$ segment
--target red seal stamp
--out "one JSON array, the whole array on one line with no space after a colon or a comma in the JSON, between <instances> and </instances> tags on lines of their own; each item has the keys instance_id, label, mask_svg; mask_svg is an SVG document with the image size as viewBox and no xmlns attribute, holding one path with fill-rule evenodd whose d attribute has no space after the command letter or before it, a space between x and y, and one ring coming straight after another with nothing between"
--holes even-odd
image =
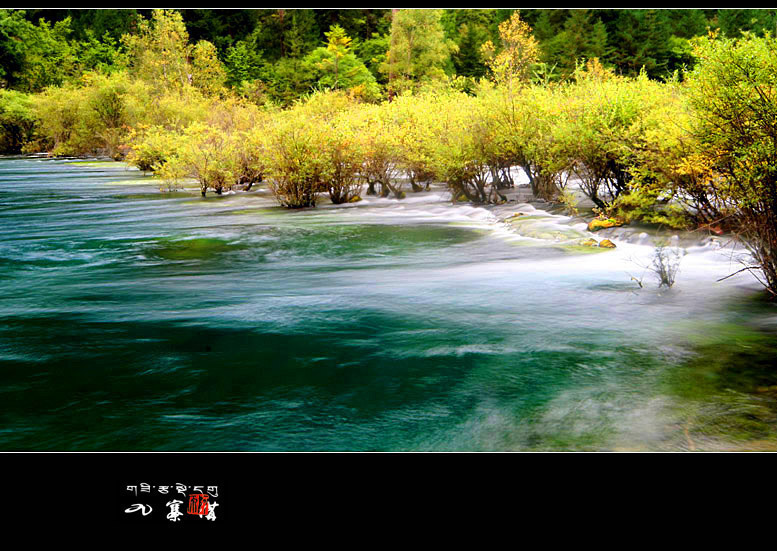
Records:
<instances>
[{"instance_id":1,"label":"red seal stamp","mask_svg":"<svg viewBox=\"0 0 777 551\"><path fill-rule=\"evenodd\" d=\"M209 509L208 498L210 497L206 494L196 493L189 495L189 500L187 513L194 515L208 515Z\"/></svg>"}]
</instances>

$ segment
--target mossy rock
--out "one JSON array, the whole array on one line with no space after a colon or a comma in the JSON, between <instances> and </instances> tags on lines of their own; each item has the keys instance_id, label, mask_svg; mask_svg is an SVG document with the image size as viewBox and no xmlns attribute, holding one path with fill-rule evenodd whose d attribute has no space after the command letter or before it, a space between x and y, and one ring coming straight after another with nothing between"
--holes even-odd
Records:
<instances>
[{"instance_id":1,"label":"mossy rock","mask_svg":"<svg viewBox=\"0 0 777 551\"><path fill-rule=\"evenodd\" d=\"M613 218L603 219L597 218L588 223L588 231L595 231L608 228L622 226L624 223Z\"/></svg>"},{"instance_id":2,"label":"mossy rock","mask_svg":"<svg viewBox=\"0 0 777 551\"><path fill-rule=\"evenodd\" d=\"M616 248L616 246L611 240L607 239L604 239L600 242L599 242L598 246L604 248Z\"/></svg>"},{"instance_id":3,"label":"mossy rock","mask_svg":"<svg viewBox=\"0 0 777 551\"><path fill-rule=\"evenodd\" d=\"M456 197L456 202L468 202L469 200L469 199L466 195L462 193Z\"/></svg>"},{"instance_id":4,"label":"mossy rock","mask_svg":"<svg viewBox=\"0 0 777 551\"><path fill-rule=\"evenodd\" d=\"M591 238L590 238L585 240L580 243L581 246L592 247L598 247L598 243L595 239Z\"/></svg>"},{"instance_id":5,"label":"mossy rock","mask_svg":"<svg viewBox=\"0 0 777 551\"><path fill-rule=\"evenodd\" d=\"M404 191L400 191L400 192L396 194L396 198L399 199L404 199L406 198L406 194Z\"/></svg>"},{"instance_id":6,"label":"mossy rock","mask_svg":"<svg viewBox=\"0 0 777 551\"><path fill-rule=\"evenodd\" d=\"M359 195L356 195L348 200L348 203L355 203L363 200L362 199Z\"/></svg>"}]
</instances>

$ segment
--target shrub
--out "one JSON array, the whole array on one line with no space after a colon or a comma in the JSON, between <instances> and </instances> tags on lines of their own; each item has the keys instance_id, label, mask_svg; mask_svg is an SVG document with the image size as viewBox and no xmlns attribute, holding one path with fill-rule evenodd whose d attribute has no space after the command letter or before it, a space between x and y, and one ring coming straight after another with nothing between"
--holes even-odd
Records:
<instances>
[{"instance_id":1,"label":"shrub","mask_svg":"<svg viewBox=\"0 0 777 551\"><path fill-rule=\"evenodd\" d=\"M325 127L321 146L323 155L327 164L324 184L331 200L335 204L346 203L359 196L363 187L361 172L363 167L364 159L361 143L356 136L356 130L347 116L332 122Z\"/></svg>"},{"instance_id":2,"label":"shrub","mask_svg":"<svg viewBox=\"0 0 777 551\"><path fill-rule=\"evenodd\" d=\"M171 157L179 146L180 134L176 131L167 129L161 126L139 127L131 131L127 139L131 149L126 158L127 162L145 172L156 171Z\"/></svg>"},{"instance_id":3,"label":"shrub","mask_svg":"<svg viewBox=\"0 0 777 551\"><path fill-rule=\"evenodd\" d=\"M498 202L504 198L498 191L498 179L491 176L502 160L499 143L495 141L494 129L490 123L487 110L483 109L476 98L459 93L429 95L430 109L434 116L430 124L430 131L425 139L434 173L447 184L455 201L465 200L477 203Z\"/></svg>"},{"instance_id":4,"label":"shrub","mask_svg":"<svg viewBox=\"0 0 777 551\"><path fill-rule=\"evenodd\" d=\"M33 141L36 121L30 96L17 91L0 89L0 153L20 153L25 145Z\"/></svg>"},{"instance_id":5,"label":"shrub","mask_svg":"<svg viewBox=\"0 0 777 551\"><path fill-rule=\"evenodd\" d=\"M41 138L48 143L52 152L57 155L86 155L103 154L117 159L124 156L123 145L130 134L130 129L136 127L142 121L148 100L148 88L142 83L131 80L123 71L110 74L85 73L77 83L71 83L58 87L51 87L32 97L33 110L38 121L38 132Z\"/></svg>"},{"instance_id":6,"label":"shrub","mask_svg":"<svg viewBox=\"0 0 777 551\"><path fill-rule=\"evenodd\" d=\"M235 141L227 134L221 130L201 123L194 123L185 129L176 142L177 146L158 170L160 177L174 181L184 178L193 178L198 182L202 196L206 195L208 189L212 189L217 195L230 190L236 182L236 166Z\"/></svg>"},{"instance_id":7,"label":"shrub","mask_svg":"<svg viewBox=\"0 0 777 551\"><path fill-rule=\"evenodd\" d=\"M655 275L659 282L659 288L664 286L670 288L674 285L681 261L685 253L685 251L679 247L674 238L669 241L661 241L655 249L653 260L649 268Z\"/></svg>"},{"instance_id":8,"label":"shrub","mask_svg":"<svg viewBox=\"0 0 777 551\"><path fill-rule=\"evenodd\" d=\"M51 87L33 97L33 105L38 123L39 133L48 145L51 152L56 155L74 156L92 154L97 152L101 144L97 136L94 118L89 110L88 101L89 93L84 87L72 84L68 84L61 87Z\"/></svg>"},{"instance_id":9,"label":"shrub","mask_svg":"<svg viewBox=\"0 0 777 551\"><path fill-rule=\"evenodd\" d=\"M394 130L397 136L399 152L398 163L401 168L408 176L411 187L414 192L422 191L426 187L437 177L432 164L429 135L432 128L431 118L435 116L433 110L435 106L429 95L416 95L404 94L395 98L392 103L385 107L391 111L391 116L396 124ZM369 132L369 127L364 130Z\"/></svg>"},{"instance_id":10,"label":"shrub","mask_svg":"<svg viewBox=\"0 0 777 551\"><path fill-rule=\"evenodd\" d=\"M321 147L323 139L321 127L313 124L301 113L293 111L287 111L278 116L268 130L265 145L266 162L268 169L268 185L281 205L288 208L302 208L316 205L316 194L324 190L326 159Z\"/></svg>"},{"instance_id":11,"label":"shrub","mask_svg":"<svg viewBox=\"0 0 777 551\"><path fill-rule=\"evenodd\" d=\"M689 98L698 115L695 120L694 133L699 145L700 155L714 176L703 179L705 194L722 199L729 211L725 214L733 224L739 237L751 252L762 275L752 270L772 296L777 299L777 169L777 85L773 76L777 73L777 40L768 34L762 37L747 35L738 40L710 37L696 41L695 50L699 63L689 76Z\"/></svg>"},{"instance_id":12,"label":"shrub","mask_svg":"<svg viewBox=\"0 0 777 551\"><path fill-rule=\"evenodd\" d=\"M537 86L524 86L518 91L503 87L482 87L479 94L488 115L488 125L492 128L494 157L497 179L512 185L509 169L513 166L520 166L528 177L533 195L548 200L555 199L566 184L566 176L569 166L568 154L559 147L560 142L555 133L561 123L560 119L561 107L567 102L562 89Z\"/></svg>"},{"instance_id":13,"label":"shrub","mask_svg":"<svg viewBox=\"0 0 777 551\"><path fill-rule=\"evenodd\" d=\"M402 171L404 159L403 155L404 151L402 142L400 138L400 129L389 104L380 105L365 105L354 113L355 118L354 122L359 140L359 147L363 156L363 163L362 174L368 186L367 194L374 194L378 192L376 186L380 186L380 196L387 197L393 193L394 197L400 199L405 195L398 177Z\"/></svg>"}]
</instances>

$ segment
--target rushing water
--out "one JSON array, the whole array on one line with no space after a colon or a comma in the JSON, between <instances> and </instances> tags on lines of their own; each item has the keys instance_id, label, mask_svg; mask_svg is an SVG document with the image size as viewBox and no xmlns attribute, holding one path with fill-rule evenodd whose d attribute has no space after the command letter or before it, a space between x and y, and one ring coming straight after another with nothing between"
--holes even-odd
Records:
<instances>
[{"instance_id":1,"label":"rushing water","mask_svg":"<svg viewBox=\"0 0 777 551\"><path fill-rule=\"evenodd\" d=\"M771 323L772 309L751 299L758 286L747 274L715 282L738 268L730 251L709 246L690 247L673 290L661 290L645 275L643 290L629 276L640 276L653 248L623 242L614 250L589 254L515 233L482 208L451 204L441 191L409 195L405 201L371 198L353 205L289 211L277 207L265 189L204 198L193 192L161 193L151 179L120 164L0 158L0 282L0 450L567 450L688 449L727 440L733 406L719 406L716 397L735 394L756 410L757 426L744 436L749 440L771 438L771 394L753 395L753 385L777 384L760 370L739 389L718 371L690 363L694 346L715 334L727 342L729 363L752 343L743 327ZM686 387L713 378L707 396L698 397Z\"/></svg>"}]
</instances>

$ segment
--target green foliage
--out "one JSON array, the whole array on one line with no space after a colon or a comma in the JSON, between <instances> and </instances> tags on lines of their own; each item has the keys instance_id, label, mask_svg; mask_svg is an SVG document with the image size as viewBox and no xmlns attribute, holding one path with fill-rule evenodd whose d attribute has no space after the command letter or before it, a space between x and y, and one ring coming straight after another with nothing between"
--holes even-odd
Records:
<instances>
[{"instance_id":1,"label":"green foliage","mask_svg":"<svg viewBox=\"0 0 777 551\"><path fill-rule=\"evenodd\" d=\"M268 94L271 100L285 106L292 104L306 94L312 92L315 81L314 67L302 59L292 58L283 58L272 66L267 77Z\"/></svg>"},{"instance_id":2,"label":"green foliage","mask_svg":"<svg viewBox=\"0 0 777 551\"><path fill-rule=\"evenodd\" d=\"M445 38L441 22L442 10L430 9L403 9L394 11L387 58L381 70L388 78L389 93L393 95L409 89L418 89L420 85L432 82L439 82L445 79L445 68L450 60L450 56L456 49L455 43Z\"/></svg>"},{"instance_id":3,"label":"green foliage","mask_svg":"<svg viewBox=\"0 0 777 551\"><path fill-rule=\"evenodd\" d=\"M223 9L181 9L180 12L185 23L191 39L194 43L204 40L210 42L222 53L237 42L245 39L256 27L259 21L261 13L266 10L247 9L243 10ZM144 12L151 10L140 10Z\"/></svg>"},{"instance_id":4,"label":"green foliage","mask_svg":"<svg viewBox=\"0 0 777 551\"><path fill-rule=\"evenodd\" d=\"M251 40L242 40L233 45L228 48L225 55L225 68L227 75L227 83L234 87L240 86L244 82L251 82L266 76L266 62L261 51L257 49L255 42Z\"/></svg>"},{"instance_id":5,"label":"green foliage","mask_svg":"<svg viewBox=\"0 0 777 551\"><path fill-rule=\"evenodd\" d=\"M620 195L613 203L611 210L617 219L627 222L638 220L648 223L679 229L687 229L689 225L689 218L685 209L681 205L669 202L671 195L667 194L666 190L656 186L633 186L629 193Z\"/></svg>"},{"instance_id":6,"label":"green foliage","mask_svg":"<svg viewBox=\"0 0 777 551\"><path fill-rule=\"evenodd\" d=\"M364 64L351 50L352 41L341 27L336 25L326 34L328 39L326 47L317 48L306 57L305 62L311 67L319 88L352 90L363 99L375 100L379 97L380 91L374 77Z\"/></svg>"},{"instance_id":7,"label":"green foliage","mask_svg":"<svg viewBox=\"0 0 777 551\"><path fill-rule=\"evenodd\" d=\"M477 98L460 92L436 90L427 92L420 96L406 96L403 101L397 99L397 103L404 112L401 118L400 136L405 135L406 139L400 139L400 164L415 174L418 180L436 177L447 184L454 200L464 200L479 203L496 202L501 200L496 179L503 160L500 142L495 140L495 130L491 122L489 112Z\"/></svg>"},{"instance_id":8,"label":"green foliage","mask_svg":"<svg viewBox=\"0 0 777 551\"><path fill-rule=\"evenodd\" d=\"M660 10L645 10L643 11L625 11L620 14L616 25L615 38L620 46L613 54L612 60L626 75L637 75L644 68L650 76L656 77L663 74L667 74L670 68L669 29L665 14Z\"/></svg>"},{"instance_id":9,"label":"green foliage","mask_svg":"<svg viewBox=\"0 0 777 551\"><path fill-rule=\"evenodd\" d=\"M127 138L132 145L131 150L127 156L127 162L145 172L150 172L160 169L167 159L171 158L178 146L179 134L175 131L167 129L161 126L144 127L134 129Z\"/></svg>"},{"instance_id":10,"label":"green foliage","mask_svg":"<svg viewBox=\"0 0 777 551\"><path fill-rule=\"evenodd\" d=\"M358 134L359 130L346 110L333 120L326 121L323 128L324 132L321 142L321 151L328 165L324 181L324 185L332 202L336 204L347 203L360 196L363 186L362 172L364 160L364 152Z\"/></svg>"},{"instance_id":11,"label":"green foliage","mask_svg":"<svg viewBox=\"0 0 777 551\"><path fill-rule=\"evenodd\" d=\"M227 77L226 73L217 57L215 47L207 41L201 41L194 45L190 44L187 30L180 13L172 10L154 10L150 21L141 18L137 34L124 35L122 41L127 50L130 73L133 77L142 80L163 91L179 90L189 86L194 86L207 93L214 93L220 91Z\"/></svg>"},{"instance_id":12,"label":"green foliage","mask_svg":"<svg viewBox=\"0 0 777 551\"><path fill-rule=\"evenodd\" d=\"M255 28L253 39L258 48L263 50L268 60L274 62L286 58L302 58L311 50L317 46L321 37L315 13L308 9L268 9L259 11L259 19Z\"/></svg>"},{"instance_id":13,"label":"green foliage","mask_svg":"<svg viewBox=\"0 0 777 551\"><path fill-rule=\"evenodd\" d=\"M158 175L165 180L176 181L186 178L193 178L198 182L202 195L205 196L208 189L213 189L217 195L230 190L236 184L237 156L235 150L236 142L230 135L215 127L197 122L188 126L176 140L176 146L159 170Z\"/></svg>"},{"instance_id":14,"label":"green foliage","mask_svg":"<svg viewBox=\"0 0 777 551\"><path fill-rule=\"evenodd\" d=\"M149 127L131 137L132 149L127 160L144 171L152 170L172 188L188 178L197 181L204 196L210 188L218 195L237 186L245 186L248 190L255 183L262 181L265 170L262 147L262 137L268 118L268 112L243 101L232 99L212 105L205 117L180 128Z\"/></svg>"},{"instance_id":15,"label":"green foliage","mask_svg":"<svg viewBox=\"0 0 777 551\"><path fill-rule=\"evenodd\" d=\"M37 25L25 19L25 11L4 10L0 11L0 83L4 82L8 85L24 92L36 92L49 85L59 85L71 74L76 64L76 57L73 49L67 39L70 32L70 20L66 19L52 25L42 18Z\"/></svg>"},{"instance_id":16,"label":"green foliage","mask_svg":"<svg viewBox=\"0 0 777 551\"><path fill-rule=\"evenodd\" d=\"M87 29L84 38L74 44L80 72L96 72L107 73L120 71L125 69L126 61L121 43L113 37L109 32L105 32L101 39L96 38L92 31Z\"/></svg>"},{"instance_id":17,"label":"green foliage","mask_svg":"<svg viewBox=\"0 0 777 551\"><path fill-rule=\"evenodd\" d=\"M497 16L495 10L468 9L446 9L441 21L445 30L447 37L455 43L456 49L452 55L453 66L456 74L463 77L476 79L485 77L487 73L487 65L482 53L482 46L489 40L496 40L497 36L496 30Z\"/></svg>"},{"instance_id":18,"label":"green foliage","mask_svg":"<svg viewBox=\"0 0 777 551\"><path fill-rule=\"evenodd\" d=\"M344 95L336 93L316 93L306 102L301 102L293 108L278 114L268 126L264 148L269 186L279 203L286 208L301 208L315 206L317 202L317 193L327 190L327 183L330 179L332 166L332 156L325 146L327 139L327 123L333 119L339 106L346 100Z\"/></svg>"},{"instance_id":19,"label":"green foliage","mask_svg":"<svg viewBox=\"0 0 777 551\"><path fill-rule=\"evenodd\" d=\"M738 38L744 33L764 34L764 31L769 32L774 30L777 23L777 12L773 9L721 9L717 11L717 25L720 30L726 37L733 38Z\"/></svg>"},{"instance_id":20,"label":"green foliage","mask_svg":"<svg viewBox=\"0 0 777 551\"><path fill-rule=\"evenodd\" d=\"M549 38L544 45L544 60L548 65L555 66L564 78L570 78L574 75L578 62L594 59L603 59L608 55L607 31L603 22L594 18L590 9L574 10L564 23L563 30Z\"/></svg>"},{"instance_id":21,"label":"green foliage","mask_svg":"<svg viewBox=\"0 0 777 551\"><path fill-rule=\"evenodd\" d=\"M150 11L150 10L122 9L102 9L25 9L25 16L28 21L35 22L42 18L54 23L69 19L73 39L80 41L87 39L89 34L100 37L107 35L113 40L119 40L122 35L130 33L137 23L140 11Z\"/></svg>"},{"instance_id":22,"label":"green foliage","mask_svg":"<svg viewBox=\"0 0 777 551\"><path fill-rule=\"evenodd\" d=\"M33 139L36 121L30 96L17 91L0 89L0 153L20 153L25 145Z\"/></svg>"},{"instance_id":23,"label":"green foliage","mask_svg":"<svg viewBox=\"0 0 777 551\"><path fill-rule=\"evenodd\" d=\"M660 86L649 81L644 74L639 79L628 79L616 76L595 62L589 62L585 68L580 67L576 73L576 83L567 88L563 114L558 125L553 131L561 152L567 159L566 164L580 181L581 190L601 209L608 210L619 196L629 193L633 176L631 169L638 163L637 152L642 146L648 128L657 122L652 117L651 108L656 101L652 94L659 94Z\"/></svg>"},{"instance_id":24,"label":"green foliage","mask_svg":"<svg viewBox=\"0 0 777 551\"><path fill-rule=\"evenodd\" d=\"M226 67L228 85L234 87L264 88L274 101L282 96L286 105L311 90L309 86L289 86L288 76L294 64L285 63L275 71L270 68L283 60L300 61L327 40L326 32L337 24L352 40L352 50L383 87L392 79L391 96L426 79L441 80L441 73L475 81L489 72L482 48L489 40L499 48L499 25L510 20L516 9L389 10L385 9L268 9L246 10L193 9L173 10L68 9L46 10L1 10L0 32L0 77L10 87L29 92L79 77L82 71L111 72L128 64L135 75L164 87L185 83L192 72L181 70L192 62L191 49L200 41L209 43ZM694 61L684 42L716 25L732 38L742 31L760 32L774 28L775 10L709 10L687 9L647 10L522 9L522 19L535 28L543 62L556 69L556 77L572 78L577 62L596 57L622 74L636 75L644 66L651 78L661 78ZM190 82L207 90L211 83ZM390 58L386 55L390 50L400 55ZM388 38L394 33L393 45Z\"/></svg>"},{"instance_id":25,"label":"green foliage","mask_svg":"<svg viewBox=\"0 0 777 551\"><path fill-rule=\"evenodd\" d=\"M38 132L42 139L50 143L54 154L63 155L105 154L118 159L123 155L122 144L131 126L137 123L142 113L147 108L148 88L142 83L130 80L126 74L122 72L108 75L93 73L84 74L80 82L67 84L60 87L50 87L33 97L33 107L38 124Z\"/></svg>"},{"instance_id":26,"label":"green foliage","mask_svg":"<svg viewBox=\"0 0 777 551\"><path fill-rule=\"evenodd\" d=\"M354 52L369 70L379 85L386 85L386 80L385 74L380 71L380 67L386 62L386 55L389 49L389 36L375 33L366 39L357 42L354 47Z\"/></svg>"},{"instance_id":27,"label":"green foliage","mask_svg":"<svg viewBox=\"0 0 777 551\"><path fill-rule=\"evenodd\" d=\"M729 207L728 218L735 221L738 234L748 246L763 274L763 284L777 298L777 198L777 83L774 78L777 71L777 40L767 32L762 38L747 33L739 40L711 37L698 40L695 44L700 63L689 76L689 100L699 115L695 120L694 131L701 155L717 177L707 179L706 195L722 198Z\"/></svg>"}]
</instances>

